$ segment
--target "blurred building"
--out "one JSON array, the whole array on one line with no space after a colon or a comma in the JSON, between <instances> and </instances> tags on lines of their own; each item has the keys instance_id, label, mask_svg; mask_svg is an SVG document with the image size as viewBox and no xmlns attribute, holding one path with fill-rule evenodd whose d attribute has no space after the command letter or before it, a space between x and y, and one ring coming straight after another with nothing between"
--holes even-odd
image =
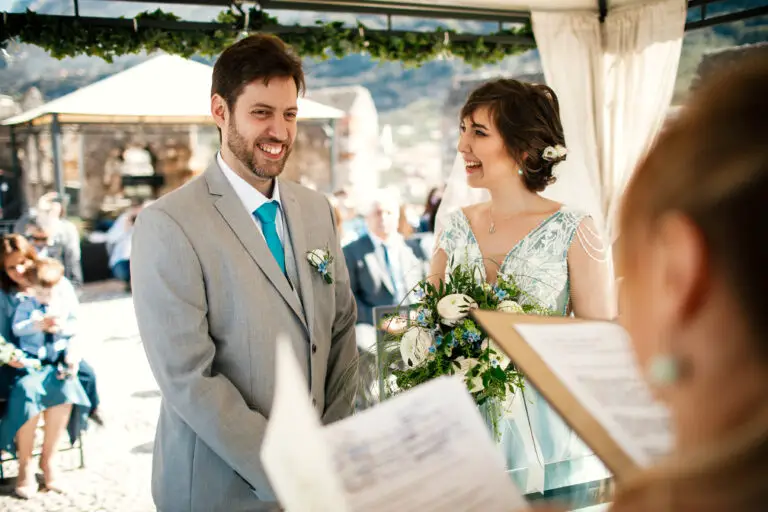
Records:
<instances>
[{"instance_id":1,"label":"blurred building","mask_svg":"<svg viewBox=\"0 0 768 512\"><path fill-rule=\"evenodd\" d=\"M363 86L356 85L352 86L330 87L307 91L307 97L319 103L333 107L343 111L345 115L336 122L336 148L338 157L334 185L336 189L347 187L352 190L360 188L378 186L382 163L378 111L369 90Z\"/></svg>"},{"instance_id":2,"label":"blurred building","mask_svg":"<svg viewBox=\"0 0 768 512\"><path fill-rule=\"evenodd\" d=\"M210 66L176 56L161 55L46 103L37 89L29 89L22 101L23 112L4 121L13 125L22 201L32 205L45 192L61 188L69 197L69 213L88 221L113 216L132 201L158 197L178 187L205 170L212 161L219 145L218 132L210 116ZM328 137L321 126L331 118L341 118L342 111L299 98L299 121L303 124L284 173L285 177L330 192L332 177ZM61 135L61 180L57 179L51 136L57 129ZM14 162L9 148L7 159L0 153L0 166L7 160L10 170ZM10 142L10 128L6 126L0 131L7 132Z\"/></svg>"}]
</instances>

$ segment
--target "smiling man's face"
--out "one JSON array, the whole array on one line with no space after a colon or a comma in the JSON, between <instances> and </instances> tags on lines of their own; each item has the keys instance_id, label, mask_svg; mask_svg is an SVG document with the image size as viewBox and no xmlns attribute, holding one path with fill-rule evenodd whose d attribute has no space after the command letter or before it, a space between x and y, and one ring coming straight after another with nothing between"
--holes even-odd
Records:
<instances>
[{"instance_id":1,"label":"smiling man's face","mask_svg":"<svg viewBox=\"0 0 768 512\"><path fill-rule=\"evenodd\" d=\"M246 85L230 109L220 97L214 95L214 109L218 107L223 109L223 118L219 127L222 132L222 148L224 158L242 178L251 183L269 181L282 173L296 137L297 129L297 102L298 92L294 79L290 77L274 77L266 84L260 79Z\"/></svg>"}]
</instances>

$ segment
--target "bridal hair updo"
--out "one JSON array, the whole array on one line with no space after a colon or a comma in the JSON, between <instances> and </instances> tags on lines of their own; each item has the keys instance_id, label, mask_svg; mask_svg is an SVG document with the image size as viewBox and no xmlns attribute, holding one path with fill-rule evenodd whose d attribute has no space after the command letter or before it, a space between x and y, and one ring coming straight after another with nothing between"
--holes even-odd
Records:
<instances>
[{"instance_id":1,"label":"bridal hair updo","mask_svg":"<svg viewBox=\"0 0 768 512\"><path fill-rule=\"evenodd\" d=\"M525 185L530 192L540 192L556 181L553 171L554 165L566 159L565 154L548 160L543 158L544 151L547 147L566 146L559 110L559 103L556 95L552 89L545 85L527 83L512 79L497 79L482 85L472 92L461 111L461 120L470 117L478 108L487 107L495 127L499 132L511 157L520 165Z\"/></svg>"}]
</instances>

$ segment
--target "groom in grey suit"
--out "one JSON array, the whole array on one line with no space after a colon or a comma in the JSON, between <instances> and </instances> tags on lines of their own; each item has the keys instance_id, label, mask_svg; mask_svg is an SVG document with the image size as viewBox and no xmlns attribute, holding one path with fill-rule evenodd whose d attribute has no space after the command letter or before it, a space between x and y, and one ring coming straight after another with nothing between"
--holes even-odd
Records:
<instances>
[{"instance_id":1,"label":"groom in grey suit","mask_svg":"<svg viewBox=\"0 0 768 512\"><path fill-rule=\"evenodd\" d=\"M278 180L296 137L297 98L305 83L300 62L277 37L259 35L245 38L223 52L213 70L211 112L221 134L221 152L203 175L152 204L139 215L135 227L131 263L134 300L142 341L163 398L154 449L152 491L156 506L162 512L226 512L280 510L260 460L260 448L273 399L276 336L284 332L292 340L306 379L307 394L325 424L351 415L357 381L357 355L354 334L356 308L330 205L322 195L285 180ZM307 251L326 248L334 258L329 268L333 283L329 285L307 260Z\"/></svg>"}]
</instances>

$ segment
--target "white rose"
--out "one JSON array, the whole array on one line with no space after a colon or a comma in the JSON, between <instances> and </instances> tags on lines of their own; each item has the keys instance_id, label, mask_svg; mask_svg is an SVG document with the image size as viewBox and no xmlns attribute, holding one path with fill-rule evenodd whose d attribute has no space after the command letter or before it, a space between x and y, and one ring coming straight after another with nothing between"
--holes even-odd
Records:
<instances>
[{"instance_id":1,"label":"white rose","mask_svg":"<svg viewBox=\"0 0 768 512\"><path fill-rule=\"evenodd\" d=\"M511 300L504 300L497 305L497 310L501 312L510 313L523 314L524 311L521 305L515 301Z\"/></svg>"},{"instance_id":2,"label":"white rose","mask_svg":"<svg viewBox=\"0 0 768 512\"><path fill-rule=\"evenodd\" d=\"M319 263L323 261L327 258L328 254L325 250L320 249L316 249L311 251L307 254L307 258L309 262L315 263Z\"/></svg>"},{"instance_id":3,"label":"white rose","mask_svg":"<svg viewBox=\"0 0 768 512\"><path fill-rule=\"evenodd\" d=\"M476 308L478 304L470 297L463 294L452 294L444 297L437 303L437 311L442 320L445 325L450 326L456 325L460 321L467 317L469 310Z\"/></svg>"},{"instance_id":4,"label":"white rose","mask_svg":"<svg viewBox=\"0 0 768 512\"><path fill-rule=\"evenodd\" d=\"M542 157L544 160L551 161L557 158L558 157L558 153L555 147L550 146L546 148L545 148L542 154Z\"/></svg>"},{"instance_id":5,"label":"white rose","mask_svg":"<svg viewBox=\"0 0 768 512\"><path fill-rule=\"evenodd\" d=\"M420 327L410 327L403 335L400 341L400 348L401 356L406 365L413 366L417 366L426 360L429 354L429 348L433 345L434 339L431 332Z\"/></svg>"}]
</instances>

